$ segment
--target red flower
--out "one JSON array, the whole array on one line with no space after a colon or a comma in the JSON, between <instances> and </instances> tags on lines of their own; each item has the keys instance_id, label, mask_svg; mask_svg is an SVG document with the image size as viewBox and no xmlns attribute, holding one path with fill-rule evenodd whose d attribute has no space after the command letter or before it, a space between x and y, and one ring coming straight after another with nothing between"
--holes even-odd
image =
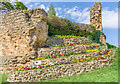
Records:
<instances>
[{"instance_id":1,"label":"red flower","mask_svg":"<svg viewBox=\"0 0 120 84\"><path fill-rule=\"evenodd\" d=\"M17 70L17 68L13 68L16 70Z\"/></svg>"},{"instance_id":2,"label":"red flower","mask_svg":"<svg viewBox=\"0 0 120 84\"><path fill-rule=\"evenodd\" d=\"M50 66L49 63L48 66Z\"/></svg>"},{"instance_id":3,"label":"red flower","mask_svg":"<svg viewBox=\"0 0 120 84\"><path fill-rule=\"evenodd\" d=\"M27 66L24 68L29 68Z\"/></svg>"},{"instance_id":4,"label":"red flower","mask_svg":"<svg viewBox=\"0 0 120 84\"><path fill-rule=\"evenodd\" d=\"M56 55L52 56L52 57L56 57L54 56Z\"/></svg>"},{"instance_id":5,"label":"red flower","mask_svg":"<svg viewBox=\"0 0 120 84\"><path fill-rule=\"evenodd\" d=\"M35 69L38 67L33 67Z\"/></svg>"},{"instance_id":6,"label":"red flower","mask_svg":"<svg viewBox=\"0 0 120 84\"><path fill-rule=\"evenodd\" d=\"M38 67L41 68L41 66Z\"/></svg>"},{"instance_id":7,"label":"red flower","mask_svg":"<svg viewBox=\"0 0 120 84\"><path fill-rule=\"evenodd\" d=\"M103 59L103 57L99 57L102 59Z\"/></svg>"},{"instance_id":8,"label":"red flower","mask_svg":"<svg viewBox=\"0 0 120 84\"><path fill-rule=\"evenodd\" d=\"M78 53L83 53L81 52L80 52Z\"/></svg>"},{"instance_id":9,"label":"red flower","mask_svg":"<svg viewBox=\"0 0 120 84\"><path fill-rule=\"evenodd\" d=\"M56 56L61 56L59 55L58 55Z\"/></svg>"}]
</instances>

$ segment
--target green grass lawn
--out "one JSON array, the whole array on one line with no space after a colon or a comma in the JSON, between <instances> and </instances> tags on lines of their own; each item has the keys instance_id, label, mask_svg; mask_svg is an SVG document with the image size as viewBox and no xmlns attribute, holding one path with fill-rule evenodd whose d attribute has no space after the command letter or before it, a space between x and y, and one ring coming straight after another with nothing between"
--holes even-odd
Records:
<instances>
[{"instance_id":1,"label":"green grass lawn","mask_svg":"<svg viewBox=\"0 0 120 84\"><path fill-rule=\"evenodd\" d=\"M120 52L117 48L116 50L116 60L115 58L114 63L110 66L108 66L105 68L98 69L94 71L86 72L88 73L83 73L72 76L55 79L45 80L39 81L42 82L118 82L118 52ZM0 77L2 77L2 81L5 82L6 82L8 74L0 74Z\"/></svg>"},{"instance_id":2,"label":"green grass lawn","mask_svg":"<svg viewBox=\"0 0 120 84\"><path fill-rule=\"evenodd\" d=\"M3 82L7 82L7 78L8 74L0 74L0 83Z\"/></svg>"}]
</instances>

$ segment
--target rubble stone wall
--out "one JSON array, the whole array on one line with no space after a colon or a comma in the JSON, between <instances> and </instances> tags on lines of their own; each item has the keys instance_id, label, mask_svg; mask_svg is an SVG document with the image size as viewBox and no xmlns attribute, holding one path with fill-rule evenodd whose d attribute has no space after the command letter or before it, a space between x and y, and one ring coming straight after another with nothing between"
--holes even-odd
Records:
<instances>
[{"instance_id":1,"label":"rubble stone wall","mask_svg":"<svg viewBox=\"0 0 120 84\"><path fill-rule=\"evenodd\" d=\"M78 44L87 43L91 43L92 41L90 39L86 38L80 38L68 37L64 38L66 37L48 37L47 41L46 39L45 45L49 45L48 46L52 45L56 45L57 43L57 45L64 44Z\"/></svg>"},{"instance_id":2,"label":"rubble stone wall","mask_svg":"<svg viewBox=\"0 0 120 84\"><path fill-rule=\"evenodd\" d=\"M96 60L88 62L82 62L71 64L66 64L57 66L49 67L44 68L35 70L21 71L12 71L9 73L7 81L12 82L30 82L44 80L54 78L58 78L67 76L71 76L73 75L82 73L95 70L98 68L102 68L106 66L110 66L113 62L114 56L107 59L103 60Z\"/></svg>"},{"instance_id":3,"label":"rubble stone wall","mask_svg":"<svg viewBox=\"0 0 120 84\"><path fill-rule=\"evenodd\" d=\"M96 29L101 31L100 42L105 45L106 45L106 41L104 35L103 34L102 25L102 21L101 8L101 3L99 2L95 2L94 4L90 9L90 24L96 27Z\"/></svg>"},{"instance_id":4,"label":"rubble stone wall","mask_svg":"<svg viewBox=\"0 0 120 84\"><path fill-rule=\"evenodd\" d=\"M52 64L58 63L61 62L74 61L74 60L85 59L89 58L93 56L98 56L106 54L108 51L108 49L106 48L104 49L103 49L99 51L89 53L76 55L72 55L68 57L64 57L52 59L51 58L47 59L45 59L41 60L41 65ZM32 63L31 62L32 66L36 66L34 63L36 62Z\"/></svg>"},{"instance_id":5,"label":"rubble stone wall","mask_svg":"<svg viewBox=\"0 0 120 84\"><path fill-rule=\"evenodd\" d=\"M84 51L86 49L92 49L97 47L95 46L99 47L100 45L101 44L98 44L94 45L78 45L74 46L60 47L46 48L39 48L38 51L38 56L41 57L51 55L49 56L61 54L65 54L67 52L74 51L78 52L76 51Z\"/></svg>"},{"instance_id":6,"label":"rubble stone wall","mask_svg":"<svg viewBox=\"0 0 120 84\"><path fill-rule=\"evenodd\" d=\"M35 57L37 53L37 48L41 46L44 46L44 43L48 37L47 35L48 33L47 20L47 13L42 9L41 9L37 8L39 9L34 9L26 11L24 10L17 11L19 10L13 10L9 12L5 13L2 14L0 18L2 18L0 25L1 33L0 32L1 39L0 46L1 50L0 52L1 52L0 56L30 56Z\"/></svg>"}]
</instances>

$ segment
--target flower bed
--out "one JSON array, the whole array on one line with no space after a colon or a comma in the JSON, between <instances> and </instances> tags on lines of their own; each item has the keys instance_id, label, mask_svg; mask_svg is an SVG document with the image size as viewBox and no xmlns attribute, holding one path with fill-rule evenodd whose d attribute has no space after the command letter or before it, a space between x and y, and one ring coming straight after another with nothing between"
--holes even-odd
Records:
<instances>
[{"instance_id":1,"label":"flower bed","mask_svg":"<svg viewBox=\"0 0 120 84\"><path fill-rule=\"evenodd\" d=\"M21 71L12 71L9 73L7 81L10 82L33 82L37 81L35 82L42 80L46 80L55 78L59 78L68 76L72 76L76 74L86 73L84 72L86 72L95 70L99 68L104 68L104 67L112 65L114 58L114 56L115 58L114 53L110 58L102 60L97 60L85 62L81 62L70 64L66 64L57 66L49 67L38 69L31 70Z\"/></svg>"},{"instance_id":2,"label":"flower bed","mask_svg":"<svg viewBox=\"0 0 120 84\"><path fill-rule=\"evenodd\" d=\"M51 36L62 37L69 37L80 38L86 38L84 37L78 36L66 35L53 35Z\"/></svg>"},{"instance_id":3,"label":"flower bed","mask_svg":"<svg viewBox=\"0 0 120 84\"><path fill-rule=\"evenodd\" d=\"M99 47L94 49L90 50L80 51L72 52L68 52L64 54L60 54L51 56L50 55L41 57L35 58L35 60L40 60L44 59L53 58L66 57L67 55L67 57L71 55L76 55L83 54L91 52L99 51L99 49L97 48L99 48L101 47L95 46L97 47Z\"/></svg>"},{"instance_id":4,"label":"flower bed","mask_svg":"<svg viewBox=\"0 0 120 84\"><path fill-rule=\"evenodd\" d=\"M39 60L51 58L56 58L63 57L67 56L67 57L71 55L84 54L86 52L82 51L77 51L79 52L69 52L64 54L60 54L51 56L47 55L49 56L46 56L35 58L35 60Z\"/></svg>"},{"instance_id":5,"label":"flower bed","mask_svg":"<svg viewBox=\"0 0 120 84\"><path fill-rule=\"evenodd\" d=\"M58 45L64 45L64 44L83 44L83 43L88 45L93 42L89 39L88 38L74 38L74 37L68 37L67 39L66 37L56 37L55 35L54 37L48 37L48 39L46 40L45 45L44 47L50 47L50 46L53 46L54 47L54 46L58 46ZM55 45L53 46L53 45Z\"/></svg>"},{"instance_id":6,"label":"flower bed","mask_svg":"<svg viewBox=\"0 0 120 84\"><path fill-rule=\"evenodd\" d=\"M99 60L106 59L108 57L110 57L111 50L108 50L110 51L105 54L98 57L93 57L85 59L73 60L75 61L62 62L52 64L48 64L41 66L34 67L30 67L26 66L26 67L21 66L13 69L16 71L22 71L36 69L41 69L42 68L54 66L64 64L69 64L79 62L91 61L95 60Z\"/></svg>"},{"instance_id":7,"label":"flower bed","mask_svg":"<svg viewBox=\"0 0 120 84\"><path fill-rule=\"evenodd\" d=\"M95 49L91 50L86 50L86 52L93 52L98 51L98 49Z\"/></svg>"},{"instance_id":8,"label":"flower bed","mask_svg":"<svg viewBox=\"0 0 120 84\"><path fill-rule=\"evenodd\" d=\"M41 47L44 48L49 48L58 47L62 47L73 46L80 45L82 44L63 44L59 45L58 44L54 45L49 45L48 47L48 45ZM97 43L83 43L82 45L97 45Z\"/></svg>"},{"instance_id":9,"label":"flower bed","mask_svg":"<svg viewBox=\"0 0 120 84\"><path fill-rule=\"evenodd\" d=\"M50 58L50 56L58 55L67 53L71 52L70 53L78 52L79 54L80 51L83 52L87 49L92 49L97 47L101 45L99 44L95 45L79 45L73 46L61 47L47 48L39 48L38 51L38 57L41 57Z\"/></svg>"}]
</instances>

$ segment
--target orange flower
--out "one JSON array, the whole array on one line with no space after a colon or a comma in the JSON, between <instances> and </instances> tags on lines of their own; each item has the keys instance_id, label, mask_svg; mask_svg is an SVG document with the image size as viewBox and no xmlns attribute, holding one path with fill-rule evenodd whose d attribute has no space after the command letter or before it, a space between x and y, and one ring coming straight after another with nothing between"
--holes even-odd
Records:
<instances>
[{"instance_id":1,"label":"orange flower","mask_svg":"<svg viewBox=\"0 0 120 84\"><path fill-rule=\"evenodd\" d=\"M88 60L90 59L89 57Z\"/></svg>"}]
</instances>

